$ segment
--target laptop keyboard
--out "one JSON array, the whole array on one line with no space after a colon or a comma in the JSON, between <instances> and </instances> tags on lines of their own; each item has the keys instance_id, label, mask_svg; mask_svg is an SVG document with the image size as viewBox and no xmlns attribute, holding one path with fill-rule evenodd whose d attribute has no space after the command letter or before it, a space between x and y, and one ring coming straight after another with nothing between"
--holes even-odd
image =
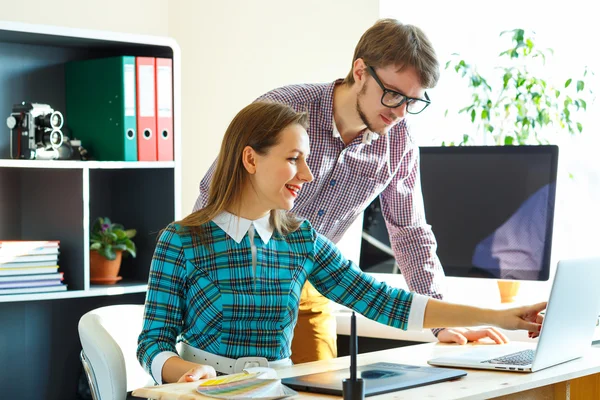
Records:
<instances>
[{"instance_id":1,"label":"laptop keyboard","mask_svg":"<svg viewBox=\"0 0 600 400\"><path fill-rule=\"evenodd\" d=\"M532 363L534 358L535 352L534 350L525 350L519 352L496 358L484 361L481 363L501 364L514 365L527 365Z\"/></svg>"}]
</instances>

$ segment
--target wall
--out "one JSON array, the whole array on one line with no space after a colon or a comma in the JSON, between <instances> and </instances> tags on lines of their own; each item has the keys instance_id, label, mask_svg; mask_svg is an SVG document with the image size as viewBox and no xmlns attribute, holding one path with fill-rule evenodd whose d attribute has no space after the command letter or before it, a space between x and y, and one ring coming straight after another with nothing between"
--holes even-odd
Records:
<instances>
[{"instance_id":1,"label":"wall","mask_svg":"<svg viewBox=\"0 0 600 400\"><path fill-rule=\"evenodd\" d=\"M0 0L1 20L78 28L164 36L168 35L168 22L169 0L54 0L50 2L43 0L30 0L18 6L15 0Z\"/></svg>"}]
</instances>

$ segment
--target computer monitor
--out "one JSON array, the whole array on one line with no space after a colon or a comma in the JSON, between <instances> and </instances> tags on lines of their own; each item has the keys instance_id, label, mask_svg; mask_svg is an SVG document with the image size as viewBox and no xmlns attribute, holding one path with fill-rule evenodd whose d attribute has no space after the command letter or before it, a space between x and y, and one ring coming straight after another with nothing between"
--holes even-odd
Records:
<instances>
[{"instance_id":1,"label":"computer monitor","mask_svg":"<svg viewBox=\"0 0 600 400\"><path fill-rule=\"evenodd\" d=\"M533 146L492 146L420 147L420 166L422 190L427 223L431 225L438 244L437 253L447 276L529 280L547 280L549 276L553 221L554 217L558 152L558 147L551 145ZM395 264L386 227L377 200L365 212L360 263L361 268L368 272L395 272Z\"/></svg>"}]
</instances>

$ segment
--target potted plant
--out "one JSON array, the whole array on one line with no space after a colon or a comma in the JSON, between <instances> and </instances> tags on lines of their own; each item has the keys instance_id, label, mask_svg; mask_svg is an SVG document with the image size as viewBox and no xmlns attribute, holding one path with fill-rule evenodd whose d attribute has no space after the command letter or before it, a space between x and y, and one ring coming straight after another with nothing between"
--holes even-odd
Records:
<instances>
[{"instance_id":1,"label":"potted plant","mask_svg":"<svg viewBox=\"0 0 600 400\"><path fill-rule=\"evenodd\" d=\"M446 63L446 69L452 69L465 80L471 93L470 103L460 106L457 113L467 116L476 129L462 134L461 140L444 142L441 145L459 145L482 144L509 145L546 144L554 142L555 135L574 134L583 132L583 125L579 117L587 108L587 102L593 99L593 95L585 81L593 74L585 68L580 75L552 79L544 65L553 53L552 49L541 50L535 44L533 34L520 29L501 32L500 36L511 34L512 45L499 54L499 59L494 72L482 73L477 66L454 54L454 58ZM520 281L498 280L501 302L512 302L519 291Z\"/></svg>"},{"instance_id":2,"label":"potted plant","mask_svg":"<svg viewBox=\"0 0 600 400\"><path fill-rule=\"evenodd\" d=\"M136 258L136 247L134 243L131 239L136 235L136 230L132 229L127 230L120 224L112 223L110 219L106 217L98 217L93 225L90 237L91 242L90 251L90 282L100 284L113 284L122 279L118 274L119 273L123 251Z\"/></svg>"},{"instance_id":3,"label":"potted plant","mask_svg":"<svg viewBox=\"0 0 600 400\"><path fill-rule=\"evenodd\" d=\"M466 145L476 143L503 145L548 144L552 135L565 133L574 134L582 132L583 124L577 117L587 109L587 103L592 97L592 93L585 81L592 73L585 68L578 77L573 76L553 79L545 66L549 58L554 53L552 49L541 50L535 44L533 34L520 29L501 32L500 36L511 34L512 45L499 54L499 60L494 72L489 71L482 73L476 65L465 61L457 54L453 54L454 58L446 63L446 69L452 69L465 80L471 93L471 99L469 103L460 107L457 113L467 115L471 123L476 124L476 129L463 134L462 140L448 144Z\"/></svg>"}]
</instances>

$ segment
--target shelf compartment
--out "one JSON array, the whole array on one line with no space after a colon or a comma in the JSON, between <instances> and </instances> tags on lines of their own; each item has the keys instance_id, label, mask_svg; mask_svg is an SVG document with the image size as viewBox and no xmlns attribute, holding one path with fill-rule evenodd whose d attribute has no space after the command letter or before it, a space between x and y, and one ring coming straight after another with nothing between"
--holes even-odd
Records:
<instances>
[{"instance_id":1,"label":"shelf compartment","mask_svg":"<svg viewBox=\"0 0 600 400\"><path fill-rule=\"evenodd\" d=\"M10 115L13 105L22 102L47 104L64 115L65 119L63 133L70 137L69 124L69 116L66 112L65 88L65 64L70 61L125 55L136 56L147 56L173 58L173 50L168 46L174 42L168 41L161 45L149 45L141 43L109 42L95 38L71 37L40 33L17 31L18 25L0 22L0 79L2 86L0 93L0 109L4 112L1 116L3 122ZM11 138L6 128L4 133L0 135L0 159L10 159L9 143ZM86 35L84 31L72 30L73 35ZM86 143L82 141L82 147L87 148Z\"/></svg>"},{"instance_id":2,"label":"shelf compartment","mask_svg":"<svg viewBox=\"0 0 600 400\"><path fill-rule=\"evenodd\" d=\"M137 249L137 258L124 257L122 263L119 275L125 280L130 280L147 282L149 273L150 264L154 251L159 232L175 219L174 189L175 181L175 175L172 169L148 169L135 170L123 169L98 169L89 171L89 219L88 223L90 228L97 217L109 217L112 222L120 223L127 229L137 229L137 235L133 239Z\"/></svg>"},{"instance_id":3,"label":"shelf compartment","mask_svg":"<svg viewBox=\"0 0 600 400\"><path fill-rule=\"evenodd\" d=\"M0 240L60 240L59 271L64 272L64 283L68 284L68 290L84 290L83 251L83 201L82 197L83 179L81 170L30 169L8 168L0 168L0 222Z\"/></svg>"}]
</instances>

